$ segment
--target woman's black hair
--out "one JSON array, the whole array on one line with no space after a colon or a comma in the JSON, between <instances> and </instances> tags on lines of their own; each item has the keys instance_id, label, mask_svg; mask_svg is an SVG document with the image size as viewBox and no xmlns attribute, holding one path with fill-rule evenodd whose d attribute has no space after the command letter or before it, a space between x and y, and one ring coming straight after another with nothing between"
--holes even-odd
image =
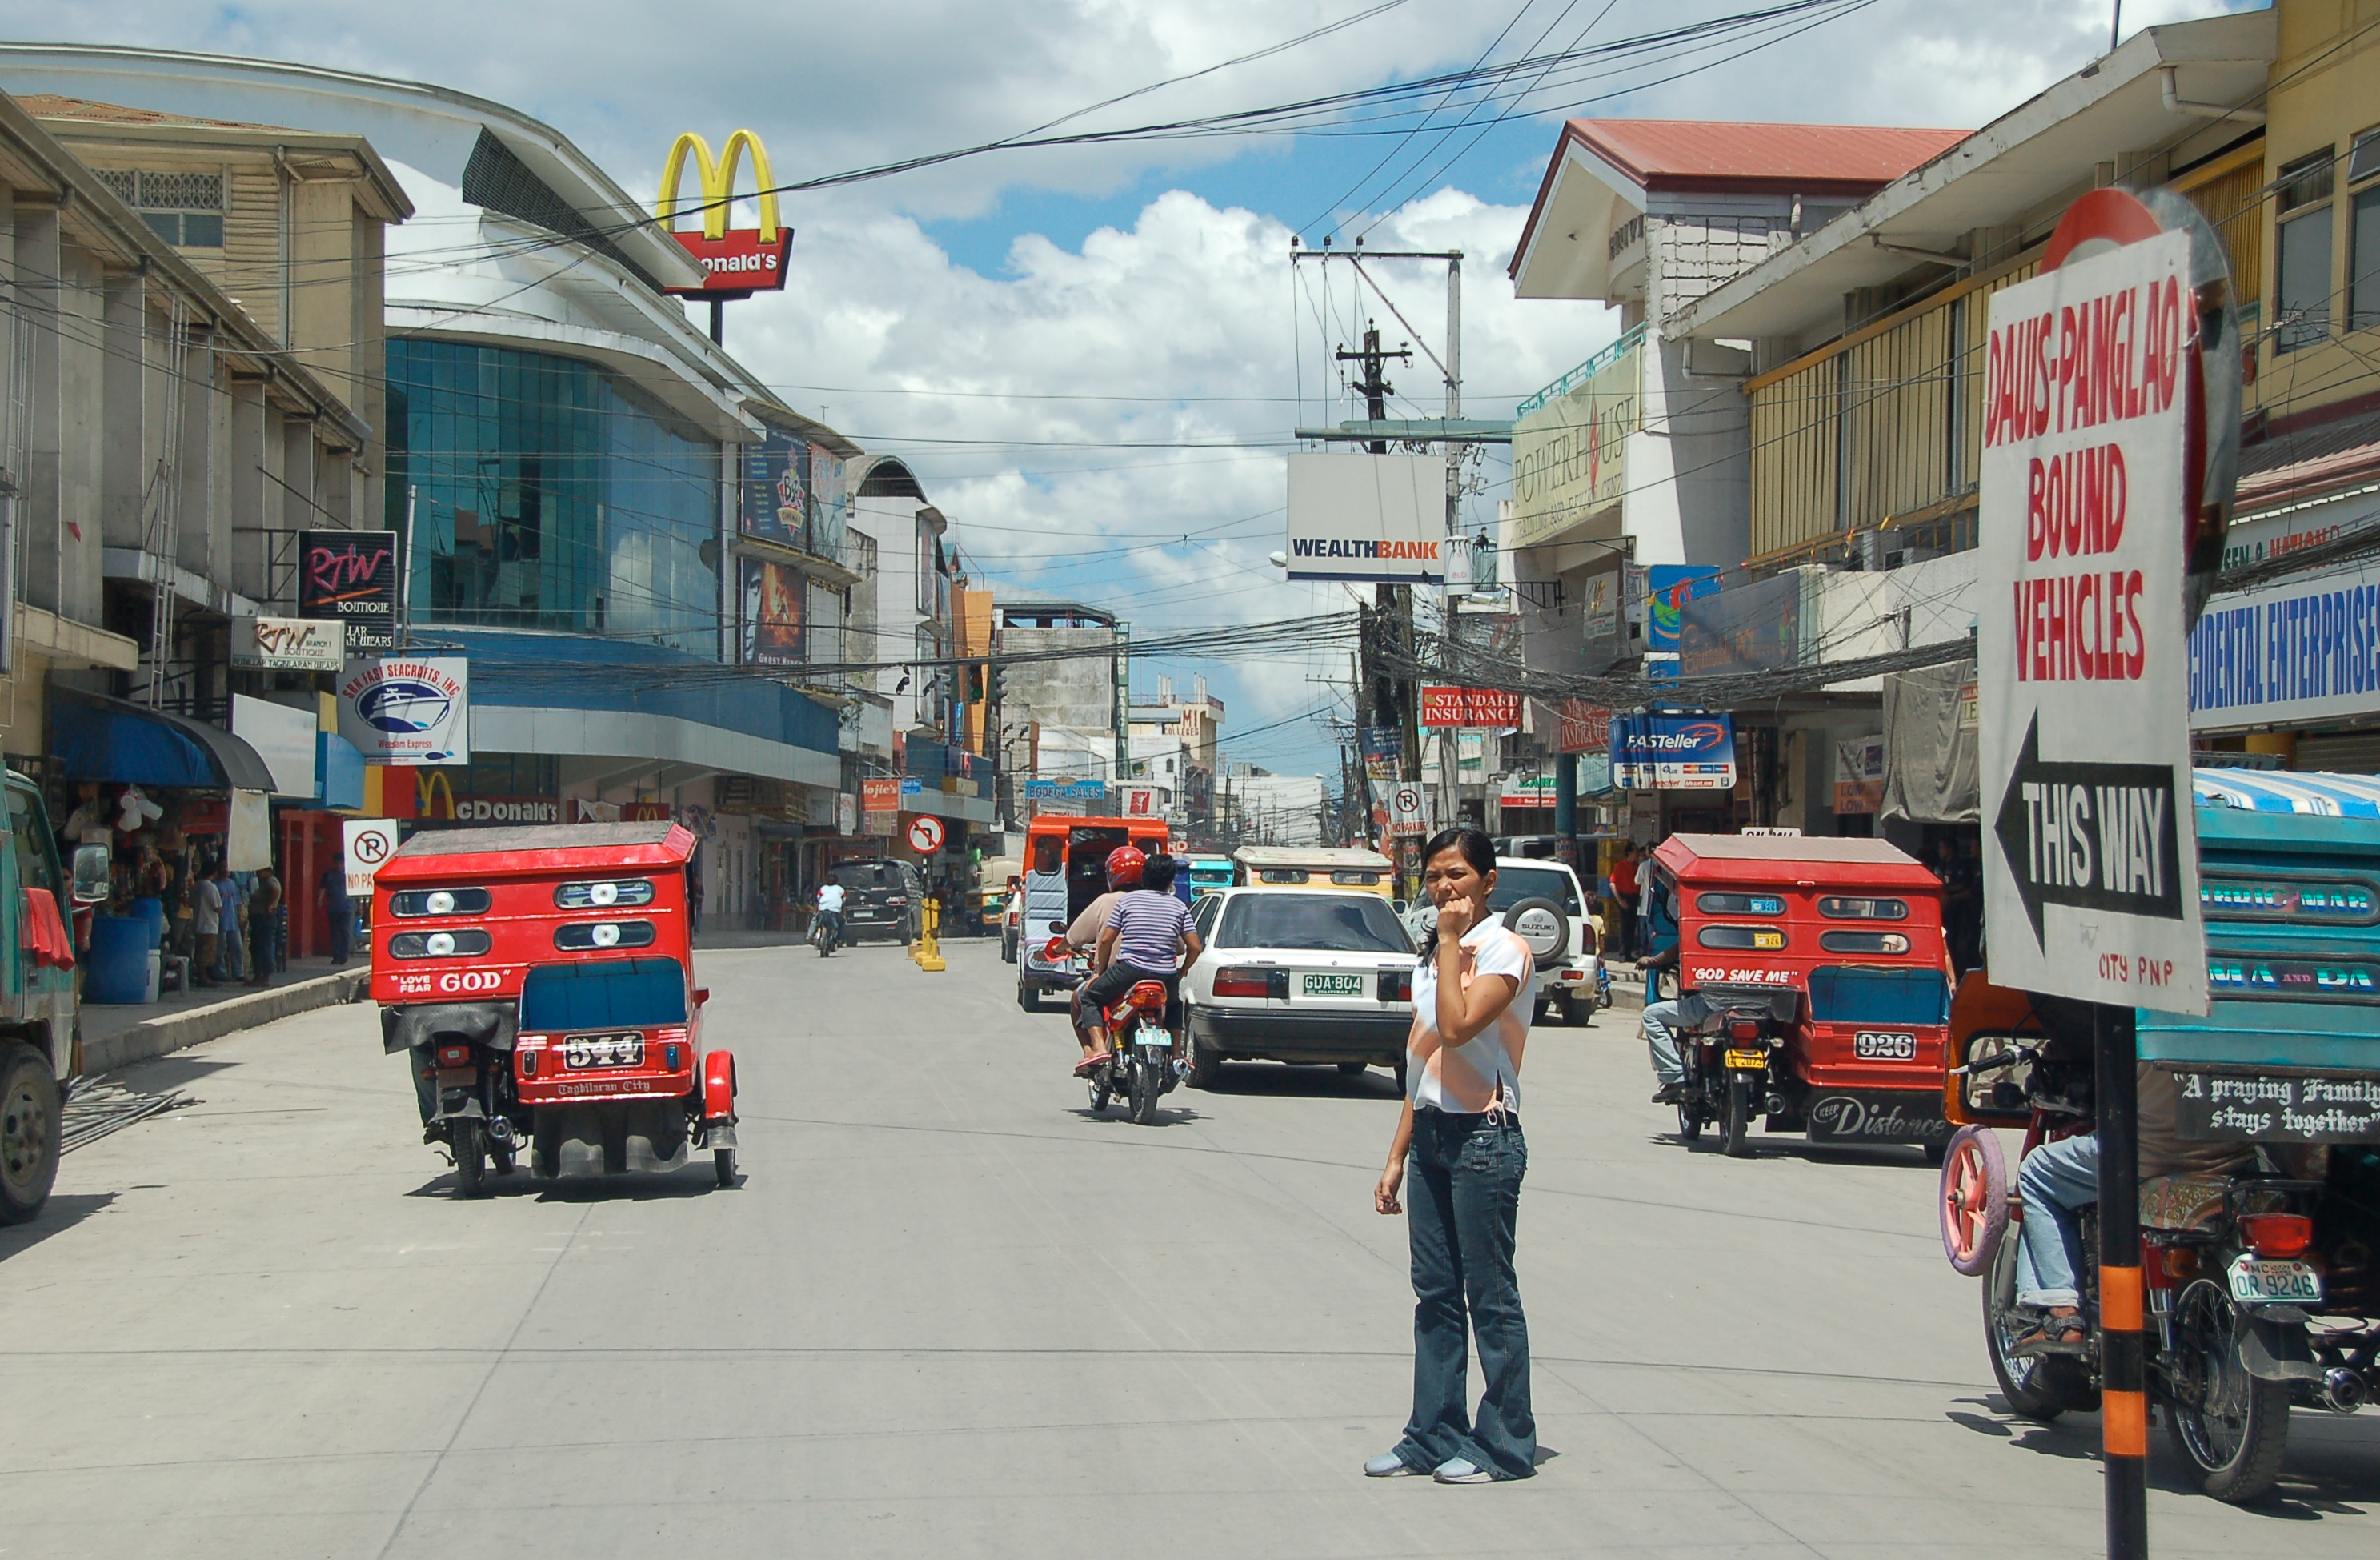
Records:
<instances>
[{"instance_id":1,"label":"woman's black hair","mask_svg":"<svg viewBox=\"0 0 2380 1560\"><path fill-rule=\"evenodd\" d=\"M1470 827L1450 827L1432 835L1425 844L1420 858L1425 872L1430 861L1449 849L1458 850L1466 862L1484 879L1497 870L1493 842L1483 832ZM1419 950L1419 957L1424 960L1433 957L1438 945L1437 928L1434 920Z\"/></svg>"},{"instance_id":2,"label":"woman's black hair","mask_svg":"<svg viewBox=\"0 0 2380 1560\"><path fill-rule=\"evenodd\" d=\"M1176 859L1168 854L1151 854L1144 864L1140 884L1141 888L1163 894L1170 894L1177 874L1178 865Z\"/></svg>"}]
</instances>

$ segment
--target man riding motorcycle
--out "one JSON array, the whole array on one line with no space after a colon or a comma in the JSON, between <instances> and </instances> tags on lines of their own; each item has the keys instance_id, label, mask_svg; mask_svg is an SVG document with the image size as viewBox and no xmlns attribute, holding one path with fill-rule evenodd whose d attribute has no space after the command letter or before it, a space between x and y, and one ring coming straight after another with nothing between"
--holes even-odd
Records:
<instances>
[{"instance_id":1,"label":"man riding motorcycle","mask_svg":"<svg viewBox=\"0 0 2380 1560\"><path fill-rule=\"evenodd\" d=\"M1175 1061L1181 1061L1181 1020L1178 985L1181 969L1198 957L1204 945L1190 921L1187 908L1172 892L1177 866L1172 857L1161 854L1142 866L1139 887L1119 896L1098 940L1095 959L1100 969L1078 990L1082 1006L1088 1017L1095 1048L1088 1066L1095 1066L1108 1058L1109 1039L1104 1021L1104 1009L1143 980L1160 983L1167 993L1166 1023L1174 1034Z\"/></svg>"},{"instance_id":2,"label":"man riding motorcycle","mask_svg":"<svg viewBox=\"0 0 2380 1560\"><path fill-rule=\"evenodd\" d=\"M1098 946L1111 913L1125 893L1140 884L1147 859L1141 851L1129 846L1111 851L1104 862L1108 891L1095 898L1065 931L1066 942L1076 952L1094 956L1093 974L1105 969L1105 962L1097 957ZM1094 1043L1091 1032L1093 1026L1084 1016L1082 983L1070 993L1069 1013L1083 1054L1075 1068L1075 1077L1087 1077L1106 1057L1105 1043Z\"/></svg>"},{"instance_id":3,"label":"man riding motorcycle","mask_svg":"<svg viewBox=\"0 0 2380 1560\"><path fill-rule=\"evenodd\" d=\"M843 932L843 917L845 891L842 884L831 878L820 886L816 899L816 912L820 922L823 924L837 944L841 942Z\"/></svg>"},{"instance_id":4,"label":"man riding motorcycle","mask_svg":"<svg viewBox=\"0 0 2380 1560\"><path fill-rule=\"evenodd\" d=\"M2009 1345L2014 1356L2082 1349L2087 1337L2077 1275L2086 1259L2077 1213L2098 1199L2099 1140L2096 1131L2042 1143L2024 1157L2016 1179L2027 1215L2020 1225L2016 1303L2038 1313L2041 1321ZM2141 1179L2180 1174L2225 1174L2252 1162L2254 1145L2243 1142L2201 1142L2183 1140L2179 1129L2179 1088L2172 1072L2143 1063L2137 1065L2136 1126Z\"/></svg>"}]
</instances>

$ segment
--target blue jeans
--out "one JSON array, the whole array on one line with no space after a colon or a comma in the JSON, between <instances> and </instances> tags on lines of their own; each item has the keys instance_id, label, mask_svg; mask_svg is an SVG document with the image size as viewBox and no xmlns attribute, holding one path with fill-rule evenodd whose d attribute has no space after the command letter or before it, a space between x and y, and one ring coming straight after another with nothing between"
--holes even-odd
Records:
<instances>
[{"instance_id":1,"label":"blue jeans","mask_svg":"<svg viewBox=\"0 0 2380 1560\"><path fill-rule=\"evenodd\" d=\"M2024 1212L2017 1260L2017 1299L2020 1304L2046 1308L2080 1306L2077 1273L2085 1257L2076 1211L2098 1200L2099 1140L2095 1132L2042 1145L2024 1158L2017 1177Z\"/></svg>"},{"instance_id":2,"label":"blue jeans","mask_svg":"<svg viewBox=\"0 0 2380 1560\"><path fill-rule=\"evenodd\" d=\"M1412 1279L1416 1297L1414 1408L1395 1453L1409 1466L1431 1470L1458 1456L1507 1480L1533 1474L1536 1442L1531 1407L1527 1339L1514 1267L1516 1206L1526 1164L1525 1141L1516 1119L1416 1109L1406 1184ZM1466 1413L1469 1333L1475 1335L1485 1386L1475 1417Z\"/></svg>"},{"instance_id":3,"label":"blue jeans","mask_svg":"<svg viewBox=\"0 0 2380 1560\"><path fill-rule=\"evenodd\" d=\"M1666 1086L1683 1082L1684 1071L1673 1030L1682 1021L1678 1001L1667 1000L1645 1005L1641 1018L1658 1083Z\"/></svg>"}]
</instances>

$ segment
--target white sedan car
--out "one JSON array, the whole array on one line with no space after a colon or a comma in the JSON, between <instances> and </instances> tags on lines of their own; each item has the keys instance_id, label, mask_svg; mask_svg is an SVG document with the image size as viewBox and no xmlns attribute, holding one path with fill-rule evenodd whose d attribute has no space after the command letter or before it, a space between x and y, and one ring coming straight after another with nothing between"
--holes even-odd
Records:
<instances>
[{"instance_id":1,"label":"white sedan car","mask_svg":"<svg viewBox=\"0 0 2380 1560\"><path fill-rule=\"evenodd\" d=\"M1537 965L1532 995L1533 1021L1543 1022L1558 1002L1564 1024L1585 1026L1602 1001L1599 957L1602 919L1590 911L1573 870L1558 860L1498 858L1496 884L1488 908L1530 945ZM1405 908L1402 921L1417 945L1435 923L1436 909L1425 898Z\"/></svg>"},{"instance_id":2,"label":"white sedan car","mask_svg":"<svg viewBox=\"0 0 2380 1560\"><path fill-rule=\"evenodd\" d=\"M1358 1074L1373 1064L1392 1069L1402 1088L1411 1021L1415 946L1387 899L1368 892L1235 887L1201 898L1193 916L1206 946L1181 982L1188 1021L1192 1086L1212 1088L1225 1059L1262 1059L1295 1064L1337 1064L1343 1072Z\"/></svg>"}]
</instances>

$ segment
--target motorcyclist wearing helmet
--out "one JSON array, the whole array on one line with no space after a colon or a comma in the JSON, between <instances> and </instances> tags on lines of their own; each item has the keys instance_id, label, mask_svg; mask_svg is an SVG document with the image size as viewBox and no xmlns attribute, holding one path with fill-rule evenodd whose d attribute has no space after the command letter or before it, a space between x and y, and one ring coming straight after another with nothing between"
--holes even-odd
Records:
<instances>
[{"instance_id":1,"label":"motorcyclist wearing helmet","mask_svg":"<svg viewBox=\"0 0 2380 1560\"><path fill-rule=\"evenodd\" d=\"M1124 894L1140 884L1146 862L1143 852L1128 846L1112 850L1104 862L1108 891L1094 899L1065 931L1066 940L1072 949L1093 957L1093 975L1104 970L1106 962L1098 956L1098 945L1111 914ZM1082 983L1070 993L1070 1017L1083 1054L1075 1070L1077 1076L1088 1075L1107 1056L1104 1045L1094 1042L1091 1024L1084 1017Z\"/></svg>"},{"instance_id":2,"label":"motorcyclist wearing helmet","mask_svg":"<svg viewBox=\"0 0 2380 1560\"><path fill-rule=\"evenodd\" d=\"M1171 855L1160 855L1143 866L1138 888L1119 897L1098 940L1096 959L1101 969L1080 989L1081 1005L1090 1022L1094 1050L1087 1066L1095 1066L1109 1054L1109 1038L1103 1022L1105 1006L1122 997L1138 981L1152 981L1162 984L1167 995L1166 1022L1172 1030L1177 1059L1181 1049L1178 985L1180 970L1199 956L1203 943L1191 923L1187 908L1172 890L1178 865Z\"/></svg>"}]
</instances>

